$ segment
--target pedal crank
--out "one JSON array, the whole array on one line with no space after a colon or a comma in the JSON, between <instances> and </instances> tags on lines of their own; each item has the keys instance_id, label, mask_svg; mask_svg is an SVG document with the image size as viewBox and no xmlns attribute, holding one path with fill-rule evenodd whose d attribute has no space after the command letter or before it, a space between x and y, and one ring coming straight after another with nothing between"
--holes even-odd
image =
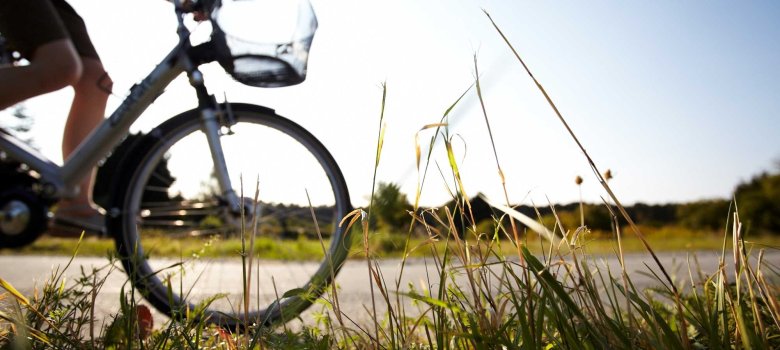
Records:
<instances>
[{"instance_id":1,"label":"pedal crank","mask_svg":"<svg viewBox=\"0 0 780 350\"><path fill-rule=\"evenodd\" d=\"M23 201L17 200L13 200L6 202L0 211L0 231L8 235L17 235L22 234L29 223L31 215L29 207Z\"/></svg>"},{"instance_id":2,"label":"pedal crank","mask_svg":"<svg viewBox=\"0 0 780 350\"><path fill-rule=\"evenodd\" d=\"M0 247L5 248L18 248L31 243L37 239L47 228L47 221L48 205L34 194L31 190L20 188L15 188L0 192Z\"/></svg>"}]
</instances>

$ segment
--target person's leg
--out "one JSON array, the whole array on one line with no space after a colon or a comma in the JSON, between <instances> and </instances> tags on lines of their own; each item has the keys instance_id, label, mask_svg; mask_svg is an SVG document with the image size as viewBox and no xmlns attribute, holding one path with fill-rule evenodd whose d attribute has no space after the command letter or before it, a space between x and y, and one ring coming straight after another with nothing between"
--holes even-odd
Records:
<instances>
[{"instance_id":1,"label":"person's leg","mask_svg":"<svg viewBox=\"0 0 780 350\"><path fill-rule=\"evenodd\" d=\"M81 61L73 45L69 39L62 39L44 44L37 48L30 59L30 64L25 66L0 68L0 110L4 109L31 97L58 90L67 86L75 84L79 81L82 74L82 66Z\"/></svg>"},{"instance_id":2,"label":"person's leg","mask_svg":"<svg viewBox=\"0 0 780 350\"><path fill-rule=\"evenodd\" d=\"M74 84L74 98L64 130L62 149L63 159L67 158L104 118L105 109L109 93L112 87L112 82L106 73L100 60L95 58L81 57L83 72L78 82ZM92 208L90 195L92 186L93 176L82 181L79 194L76 198L64 201L60 204L60 208L65 210L72 209L72 215L77 216L95 215Z\"/></svg>"},{"instance_id":3,"label":"person's leg","mask_svg":"<svg viewBox=\"0 0 780 350\"><path fill-rule=\"evenodd\" d=\"M0 68L0 110L23 100L68 86L73 86L75 94L65 129L63 143L63 155L66 159L100 121L103 117L111 82L106 76L98 55L90 40L83 19L63 0L0 0L0 30L13 48L31 63L25 66ZM86 179L81 185L78 197L69 199L59 204L55 216L55 222L75 222L64 218L78 218L80 222L93 223L96 229L103 226L98 213L91 204L89 196L91 181Z\"/></svg>"},{"instance_id":4,"label":"person's leg","mask_svg":"<svg viewBox=\"0 0 780 350\"><path fill-rule=\"evenodd\" d=\"M71 38L82 62L83 72L80 78L73 86L75 94L64 130L62 148L63 159L67 159L93 130L104 118L106 103L112 87L112 83L105 71L98 54L91 41L84 21L67 2L60 0L51 1ZM93 180L92 176L81 183L78 197L61 201L58 207L57 214L73 217L85 217L94 219L99 216L90 198Z\"/></svg>"}]
</instances>

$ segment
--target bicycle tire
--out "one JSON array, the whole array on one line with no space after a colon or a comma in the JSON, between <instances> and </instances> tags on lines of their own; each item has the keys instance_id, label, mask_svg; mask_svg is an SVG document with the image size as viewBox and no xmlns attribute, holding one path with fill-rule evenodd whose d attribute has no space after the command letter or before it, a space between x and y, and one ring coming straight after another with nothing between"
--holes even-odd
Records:
<instances>
[{"instance_id":1,"label":"bicycle tire","mask_svg":"<svg viewBox=\"0 0 780 350\"><path fill-rule=\"evenodd\" d=\"M124 267L134 285L151 304L162 312L174 318L182 316L197 307L192 295L197 285L188 286L189 291L185 293L182 285L189 278L182 267L186 264L199 265L202 261L189 262L180 257L179 264L167 259L180 273L178 285L171 281L172 272L163 270L167 258L156 259L155 235L163 238L166 244L176 244L178 237L191 237L206 231L203 227L203 220L213 219L205 210L220 210L224 217L226 206L213 198L204 197L197 211L192 203L181 200L182 190L173 196L172 183L183 182L182 176L189 177L191 170L185 170L178 175L164 174L160 164L164 162L168 172L172 172L173 153L181 147L183 153L192 152L191 140L198 140L205 144L205 137L199 137L201 125L200 111L193 109L168 120L144 136L131 153L137 155L119 167L124 176L112 201L117 209L110 212L109 228L115 233L116 245ZM284 150L284 159L290 160L288 152L294 151L301 154L295 157L314 159L312 173L306 172L304 181L308 184L312 174L324 175L330 189L322 192L321 198L332 198L332 203L324 200L321 206L304 208L319 218L310 224L300 223L303 204L264 202L262 181L260 185L262 207L270 212L257 217L262 226L260 232L270 232L278 237L288 231L279 231L278 227L287 228L289 220L293 220L300 234L312 235L309 231L328 230L319 234L327 245L327 253L307 281L290 289L277 291L275 286L272 300L260 301L260 293L252 297L258 299L257 308L246 316L242 309L237 310L229 299L231 291L225 297L230 308L226 311L224 302L219 308L208 296L199 301L209 303L202 315L209 322L229 327L242 326L247 319L251 324L270 325L287 321L298 316L320 296L333 279L347 257L350 243L350 236L338 222L352 210L345 180L335 160L321 143L304 128L267 108L254 105L235 103L221 106L222 110L231 109L236 124L222 126L224 132L220 135L224 147L233 136L250 131L267 132L268 139L290 141L290 149L251 149L253 157L260 163L261 153L269 153L271 157ZM180 204L179 219L171 221L181 226L157 228L161 217L177 211L157 206L160 189L159 178L163 178L168 185L167 195L173 205ZM230 238L215 238L216 235L226 235L231 228L223 223L222 227L213 228L208 239L230 242ZM236 260L217 255L218 262L206 262L206 268L222 264L234 264ZM286 170L287 164L264 165L268 168L273 167L273 172ZM293 189L282 188L274 199L285 198ZM282 181L299 174L292 172L271 179ZM195 217L202 220L197 226L185 224ZM229 163L237 161L235 155L225 153ZM250 154L241 154L242 166ZM195 283L200 282L204 275L197 275ZM286 185L297 188L299 183L294 182ZM182 248L181 257L189 253ZM320 221L319 217L326 218L327 224ZM245 221L242 232L249 226ZM260 280L259 276L256 281L259 290ZM235 188L238 179L232 179ZM165 217L169 221L177 218Z\"/></svg>"}]
</instances>

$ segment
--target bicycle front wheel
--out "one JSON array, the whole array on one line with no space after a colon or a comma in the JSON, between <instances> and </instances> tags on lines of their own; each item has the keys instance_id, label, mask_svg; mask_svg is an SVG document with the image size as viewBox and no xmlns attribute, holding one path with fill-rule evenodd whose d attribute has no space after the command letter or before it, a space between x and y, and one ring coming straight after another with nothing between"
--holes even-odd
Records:
<instances>
[{"instance_id":1,"label":"bicycle front wheel","mask_svg":"<svg viewBox=\"0 0 780 350\"><path fill-rule=\"evenodd\" d=\"M333 158L321 143L302 127L264 107L242 104L229 104L221 108L232 110L233 122L221 122L220 140L233 190L243 198L242 210L231 209L218 182L206 136L202 131L202 121L198 110L191 110L169 120L147 134L135 151L144 154L125 184L120 186L120 196L114 202L121 208L112 221L117 230L116 243L124 265L134 284L154 307L173 317L199 306L206 308L204 315L209 322L232 326L247 322L264 325L287 321L306 309L331 281L348 255L349 235L338 223L351 209L347 188L342 174ZM318 260L296 263L282 268L270 259ZM256 188L260 192L255 202Z\"/></svg>"}]
</instances>

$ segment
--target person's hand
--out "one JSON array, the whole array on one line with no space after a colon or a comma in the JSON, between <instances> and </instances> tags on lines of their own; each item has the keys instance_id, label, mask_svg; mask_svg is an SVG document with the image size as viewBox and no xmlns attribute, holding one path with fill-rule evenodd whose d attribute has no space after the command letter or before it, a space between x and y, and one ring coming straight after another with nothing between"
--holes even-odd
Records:
<instances>
[{"instance_id":1,"label":"person's hand","mask_svg":"<svg viewBox=\"0 0 780 350\"><path fill-rule=\"evenodd\" d=\"M208 20L208 15L205 11L201 10L197 10L195 11L191 11L193 15L193 19L196 21L201 22L207 20ZM185 9L191 10L193 5L193 1L191 0L184 0L183 5Z\"/></svg>"},{"instance_id":2,"label":"person's hand","mask_svg":"<svg viewBox=\"0 0 780 350\"><path fill-rule=\"evenodd\" d=\"M187 12L191 12L193 15L193 19L199 22L203 21L208 20L208 15L205 11L201 10L192 11L192 6L193 8L194 4L192 0L182 0L181 4L182 8L186 10ZM168 0L166 1L173 2L173 0L172 0Z\"/></svg>"},{"instance_id":3,"label":"person's hand","mask_svg":"<svg viewBox=\"0 0 780 350\"><path fill-rule=\"evenodd\" d=\"M209 19L208 15L206 12L199 10L197 11L193 11L193 19L196 21L201 22Z\"/></svg>"}]
</instances>

